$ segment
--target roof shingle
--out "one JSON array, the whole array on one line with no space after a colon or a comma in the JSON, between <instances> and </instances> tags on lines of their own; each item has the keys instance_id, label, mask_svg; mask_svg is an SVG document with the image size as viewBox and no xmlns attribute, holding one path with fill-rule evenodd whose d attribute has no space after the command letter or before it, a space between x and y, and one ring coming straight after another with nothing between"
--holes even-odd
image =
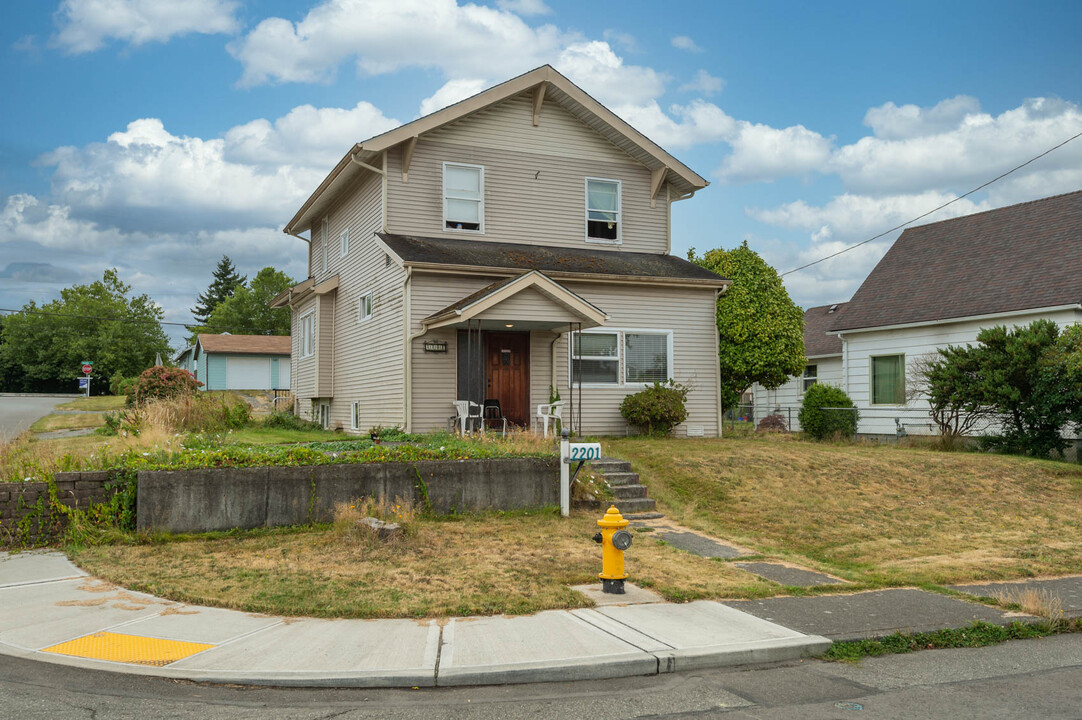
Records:
<instances>
[{"instance_id":1,"label":"roof shingle","mask_svg":"<svg viewBox=\"0 0 1082 720\"><path fill-rule=\"evenodd\" d=\"M836 335L827 334L832 324L837 322L848 303L833 304L809 308L804 312L804 334L805 356L810 357L833 355L840 355L842 351L842 340Z\"/></svg>"},{"instance_id":2,"label":"roof shingle","mask_svg":"<svg viewBox=\"0 0 1082 720\"><path fill-rule=\"evenodd\" d=\"M849 330L950 319L1082 303L1082 191L1070 193L907 229L878 263L829 330Z\"/></svg>"},{"instance_id":3,"label":"roof shingle","mask_svg":"<svg viewBox=\"0 0 1082 720\"><path fill-rule=\"evenodd\" d=\"M198 338L204 352L213 353L285 355L291 355L291 336L243 335L221 334L200 334Z\"/></svg>"}]
</instances>

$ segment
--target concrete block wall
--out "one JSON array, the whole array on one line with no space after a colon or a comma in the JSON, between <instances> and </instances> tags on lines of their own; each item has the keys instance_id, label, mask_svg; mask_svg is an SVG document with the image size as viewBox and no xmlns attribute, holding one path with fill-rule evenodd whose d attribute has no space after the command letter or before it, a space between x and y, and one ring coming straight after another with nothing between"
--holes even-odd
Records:
<instances>
[{"instance_id":1,"label":"concrete block wall","mask_svg":"<svg viewBox=\"0 0 1082 720\"><path fill-rule=\"evenodd\" d=\"M0 544L33 544L45 542L58 536L63 530L64 514L55 511L50 500L48 482L23 482L19 483L0 483ZM109 471L88 472L60 472L54 476L57 500L60 505L75 509L85 509L91 505L107 501L114 491L105 488L111 479Z\"/></svg>"}]
</instances>

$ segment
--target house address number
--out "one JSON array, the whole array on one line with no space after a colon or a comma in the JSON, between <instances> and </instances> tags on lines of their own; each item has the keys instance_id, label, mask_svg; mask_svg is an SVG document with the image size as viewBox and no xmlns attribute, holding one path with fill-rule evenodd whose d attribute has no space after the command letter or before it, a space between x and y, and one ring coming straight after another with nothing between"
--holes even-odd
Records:
<instances>
[{"instance_id":1,"label":"house address number","mask_svg":"<svg viewBox=\"0 0 1082 720\"><path fill-rule=\"evenodd\" d=\"M565 462L575 462L597 460L601 459L601 447L600 443L573 443L569 445L568 456Z\"/></svg>"}]
</instances>

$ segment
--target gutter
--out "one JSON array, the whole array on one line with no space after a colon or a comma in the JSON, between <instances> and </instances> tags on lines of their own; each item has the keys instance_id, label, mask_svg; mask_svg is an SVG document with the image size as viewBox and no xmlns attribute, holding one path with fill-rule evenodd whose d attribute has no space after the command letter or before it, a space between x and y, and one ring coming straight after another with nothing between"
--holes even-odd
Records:
<instances>
[{"instance_id":1,"label":"gutter","mask_svg":"<svg viewBox=\"0 0 1082 720\"><path fill-rule=\"evenodd\" d=\"M1082 310L1082 304L1075 303L1065 305L1041 307L1007 311L982 315L964 316L881 326L831 329L829 333L840 337L844 334L858 333L932 326L984 320L990 320L1022 315L1030 315L1069 310Z\"/></svg>"}]
</instances>

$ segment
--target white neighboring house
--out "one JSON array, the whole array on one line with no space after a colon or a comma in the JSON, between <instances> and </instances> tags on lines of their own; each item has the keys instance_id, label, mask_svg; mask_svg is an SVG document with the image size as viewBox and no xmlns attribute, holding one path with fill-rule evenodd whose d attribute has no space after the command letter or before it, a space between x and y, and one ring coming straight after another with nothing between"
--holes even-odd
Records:
<instances>
[{"instance_id":1,"label":"white neighboring house","mask_svg":"<svg viewBox=\"0 0 1082 720\"><path fill-rule=\"evenodd\" d=\"M825 324L820 324L824 308L811 308L806 314L805 341L809 367L816 367L819 382L832 382L846 391L860 410L859 434L895 436L900 425L909 434L935 434L925 398L907 400L907 387L915 382L914 367L919 359L949 345L975 344L979 330L997 325L1024 326L1038 319L1049 319L1063 327L1082 322L1082 191L1070 193L907 229L882 258L849 302L838 305ZM776 407L793 406L794 425L806 378L795 378L774 392L755 386L756 420ZM825 335L838 351L820 355Z\"/></svg>"}]
</instances>

